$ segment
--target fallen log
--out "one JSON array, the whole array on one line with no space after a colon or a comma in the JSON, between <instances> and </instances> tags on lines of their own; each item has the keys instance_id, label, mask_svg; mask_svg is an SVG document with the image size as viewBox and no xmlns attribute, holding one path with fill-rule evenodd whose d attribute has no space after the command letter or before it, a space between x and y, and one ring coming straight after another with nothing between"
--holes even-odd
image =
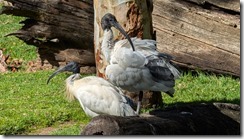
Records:
<instances>
[{"instance_id":1,"label":"fallen log","mask_svg":"<svg viewBox=\"0 0 244 139\"><path fill-rule=\"evenodd\" d=\"M154 0L153 21L153 26L156 31L156 36L158 43L158 48L160 51L168 53L174 56L178 66L194 69L199 69L219 73L230 74L236 76L240 76L240 4L239 0L189 0Z\"/></svg>"},{"instance_id":2,"label":"fallen log","mask_svg":"<svg viewBox=\"0 0 244 139\"><path fill-rule=\"evenodd\" d=\"M89 124L85 127L81 134L82 135L240 135L240 106L235 104L225 103L219 103L207 104L201 103L203 104L191 104L171 107L164 110L158 110L152 111L147 114L143 114L138 117L123 117L107 115L101 115L93 118Z\"/></svg>"},{"instance_id":3,"label":"fallen log","mask_svg":"<svg viewBox=\"0 0 244 139\"><path fill-rule=\"evenodd\" d=\"M8 0L5 2L1 13L14 15L19 16L28 17L27 19L20 23L25 25L19 30L6 36L13 35L19 38L24 41L28 44L33 45L38 47L38 51L42 60L42 61L46 60L54 66L60 66L61 63L72 61L75 61L85 66L95 66L94 50L93 45L93 34L94 30L93 25L94 20L93 5L93 1L85 0L82 1L72 0L69 1L65 0L12 0Z\"/></svg>"}]
</instances>

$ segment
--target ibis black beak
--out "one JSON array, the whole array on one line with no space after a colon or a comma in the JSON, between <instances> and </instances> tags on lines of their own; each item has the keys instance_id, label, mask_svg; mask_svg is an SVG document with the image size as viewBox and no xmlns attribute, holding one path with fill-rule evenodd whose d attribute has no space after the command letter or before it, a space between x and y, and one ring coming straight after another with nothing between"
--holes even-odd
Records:
<instances>
[{"instance_id":1,"label":"ibis black beak","mask_svg":"<svg viewBox=\"0 0 244 139\"><path fill-rule=\"evenodd\" d=\"M117 29L124 35L131 45L131 46L134 52L135 50L135 48L129 36L128 35L118 22L114 21L111 23L112 25L113 26Z\"/></svg>"},{"instance_id":2,"label":"ibis black beak","mask_svg":"<svg viewBox=\"0 0 244 139\"><path fill-rule=\"evenodd\" d=\"M56 75L61 72L66 71L72 72L75 73L79 73L80 71L80 67L78 63L73 61L69 62L66 66L60 68L56 71L48 78L47 83L48 84L51 79Z\"/></svg>"},{"instance_id":3,"label":"ibis black beak","mask_svg":"<svg viewBox=\"0 0 244 139\"><path fill-rule=\"evenodd\" d=\"M51 79L56 75L61 72L66 71L67 71L75 73L73 74L80 73L80 67L78 63L73 61L69 62L66 66L60 68L56 71L48 78L47 83L48 84Z\"/></svg>"},{"instance_id":4,"label":"ibis black beak","mask_svg":"<svg viewBox=\"0 0 244 139\"><path fill-rule=\"evenodd\" d=\"M65 71L66 71L66 67L63 67L61 68L56 71L50 76L49 77L47 81L47 85L51 79L59 73Z\"/></svg>"}]
</instances>

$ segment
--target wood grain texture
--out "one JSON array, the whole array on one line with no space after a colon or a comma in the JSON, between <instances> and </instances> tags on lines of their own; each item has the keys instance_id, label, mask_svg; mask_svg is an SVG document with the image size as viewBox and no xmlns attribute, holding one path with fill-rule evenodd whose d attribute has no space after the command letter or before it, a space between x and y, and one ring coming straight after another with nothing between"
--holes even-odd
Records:
<instances>
[{"instance_id":1,"label":"wood grain texture","mask_svg":"<svg viewBox=\"0 0 244 139\"><path fill-rule=\"evenodd\" d=\"M240 76L240 15L235 13L235 14L225 12L221 9L209 9L196 4L185 1L175 0L154 0L153 22L153 26L156 31L158 44L158 49L163 52L171 54L175 57L175 61L182 66L189 67L195 69L199 69L221 73L225 73Z\"/></svg>"},{"instance_id":2,"label":"wood grain texture","mask_svg":"<svg viewBox=\"0 0 244 139\"><path fill-rule=\"evenodd\" d=\"M240 12L240 1L238 0L186 0L188 1L196 3L196 4L205 6L207 5L211 5L215 7L221 8L225 10L229 10L235 12Z\"/></svg>"}]
</instances>

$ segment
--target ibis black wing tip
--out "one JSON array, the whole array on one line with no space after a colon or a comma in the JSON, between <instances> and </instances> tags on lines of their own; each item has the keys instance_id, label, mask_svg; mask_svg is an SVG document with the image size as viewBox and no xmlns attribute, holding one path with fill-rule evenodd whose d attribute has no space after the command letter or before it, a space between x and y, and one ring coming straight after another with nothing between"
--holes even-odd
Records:
<instances>
[{"instance_id":1,"label":"ibis black wing tip","mask_svg":"<svg viewBox=\"0 0 244 139\"><path fill-rule=\"evenodd\" d=\"M173 98L174 96L174 89L164 92L169 95L169 96Z\"/></svg>"},{"instance_id":2,"label":"ibis black wing tip","mask_svg":"<svg viewBox=\"0 0 244 139\"><path fill-rule=\"evenodd\" d=\"M165 58L169 60L172 60L176 58L171 55L166 53L159 53L158 56L161 57Z\"/></svg>"}]
</instances>

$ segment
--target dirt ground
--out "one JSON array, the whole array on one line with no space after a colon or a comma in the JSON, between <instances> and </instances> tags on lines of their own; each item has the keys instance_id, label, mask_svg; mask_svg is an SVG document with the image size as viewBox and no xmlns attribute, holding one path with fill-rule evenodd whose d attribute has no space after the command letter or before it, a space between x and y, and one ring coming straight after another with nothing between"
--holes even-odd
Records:
<instances>
[{"instance_id":1,"label":"dirt ground","mask_svg":"<svg viewBox=\"0 0 244 139\"><path fill-rule=\"evenodd\" d=\"M71 121L67 122L66 122L57 126L53 127L50 127L42 128L27 134L28 135L50 135L54 132L63 128L68 127L76 124L73 122L69 122ZM83 127L86 125L81 125L81 127Z\"/></svg>"},{"instance_id":2,"label":"dirt ground","mask_svg":"<svg viewBox=\"0 0 244 139\"><path fill-rule=\"evenodd\" d=\"M46 60L42 61L40 60L42 59L36 59L38 60L28 62L27 67L27 72L34 72L40 70L45 70L56 69L59 67L53 66ZM88 74L92 74L96 73L96 69L95 66L84 66L80 68L80 73ZM61 66L65 65L67 63L62 63Z\"/></svg>"},{"instance_id":3,"label":"dirt ground","mask_svg":"<svg viewBox=\"0 0 244 139\"><path fill-rule=\"evenodd\" d=\"M28 72L35 72L39 70L45 70L56 69L59 67L53 66L46 60L42 60L39 58L35 60L30 61L26 63L22 60L16 59L12 59L7 56L3 55L2 50L0 50L0 72L2 72L2 73L10 71L11 72L16 72L22 68L25 67L25 70ZM95 66L84 66L80 68L80 73L85 74L94 74L96 73L96 69ZM67 63L64 62L59 65L63 66Z\"/></svg>"}]
</instances>

